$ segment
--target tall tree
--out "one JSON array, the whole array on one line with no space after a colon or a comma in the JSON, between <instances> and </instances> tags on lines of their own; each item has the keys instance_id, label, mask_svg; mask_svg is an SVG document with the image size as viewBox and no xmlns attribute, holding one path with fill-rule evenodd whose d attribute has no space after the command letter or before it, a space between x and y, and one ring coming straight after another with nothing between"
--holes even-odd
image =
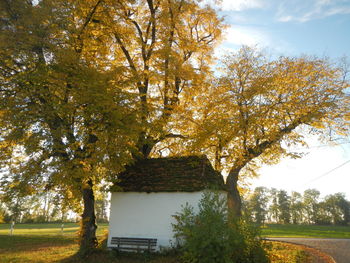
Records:
<instances>
[{"instance_id":1,"label":"tall tree","mask_svg":"<svg viewBox=\"0 0 350 263\"><path fill-rule=\"evenodd\" d=\"M285 190L279 190L277 195L278 197L278 204L279 216L279 220L280 222L285 224L290 223L290 198Z\"/></svg>"},{"instance_id":2,"label":"tall tree","mask_svg":"<svg viewBox=\"0 0 350 263\"><path fill-rule=\"evenodd\" d=\"M269 208L270 220L274 220L274 222L279 222L279 217L278 200L278 190L274 188L271 188L269 192L270 203Z\"/></svg>"},{"instance_id":3,"label":"tall tree","mask_svg":"<svg viewBox=\"0 0 350 263\"><path fill-rule=\"evenodd\" d=\"M262 224L265 222L267 213L268 197L268 189L264 187L256 187L253 192L249 199L248 206L248 208L250 211L254 221L257 223Z\"/></svg>"},{"instance_id":4,"label":"tall tree","mask_svg":"<svg viewBox=\"0 0 350 263\"><path fill-rule=\"evenodd\" d=\"M290 199L290 214L291 220L293 224L297 224L302 223L303 219L303 212L304 208L302 199L302 195L300 193L293 191L292 191Z\"/></svg>"},{"instance_id":5,"label":"tall tree","mask_svg":"<svg viewBox=\"0 0 350 263\"><path fill-rule=\"evenodd\" d=\"M187 128L188 133L194 135L192 143L194 149L211 157L219 169L226 170L228 174L226 182L228 189L228 204L235 215L240 215L241 207L241 202L237 184L240 177L264 163L276 163L284 156L299 157L287 149L290 145L305 144L303 131L317 134L328 127L339 128L337 132L347 132L349 125L344 123L349 113L347 98L345 91L349 86L343 69L334 65L324 59L305 57L295 58L281 57L272 61L259 52L244 46L241 50L224 58L221 63L222 75L213 79L210 87L204 92L192 98L194 102L189 107L192 112L187 111L182 117L182 126Z\"/></svg>"},{"instance_id":6,"label":"tall tree","mask_svg":"<svg viewBox=\"0 0 350 263\"><path fill-rule=\"evenodd\" d=\"M348 201L345 199L345 195L342 193L335 193L337 194L327 195L324 199L324 209L328 214L330 218L330 222L334 224L342 224L346 225L349 221L349 213L350 209Z\"/></svg>"},{"instance_id":7,"label":"tall tree","mask_svg":"<svg viewBox=\"0 0 350 263\"><path fill-rule=\"evenodd\" d=\"M318 190L314 189L308 189L304 191L303 198L304 207L307 221L308 224L316 223L318 222L319 206L319 201L320 193Z\"/></svg>"},{"instance_id":8,"label":"tall tree","mask_svg":"<svg viewBox=\"0 0 350 263\"><path fill-rule=\"evenodd\" d=\"M0 29L0 88L1 168L7 173L1 177L2 190L16 189L23 194L30 194L40 189L51 189L62 190L67 199L83 201L81 237L81 252L87 251L97 244L94 205L94 190L103 179L107 181L111 180L131 158L132 148L137 137L134 96L122 91L127 84L119 77L126 71L116 63L119 57L110 57L110 47L106 45L101 37L97 38L94 15L103 1L93 1L75 2L43 0L38 2L22 0L5 0L0 2Z\"/></svg>"},{"instance_id":9,"label":"tall tree","mask_svg":"<svg viewBox=\"0 0 350 263\"><path fill-rule=\"evenodd\" d=\"M128 83L127 90L137 95L138 99L137 107L139 120L143 131L139 133L137 145L138 152L133 155L135 159L148 157L156 144L167 138L175 138L182 137L172 125L171 117L180 103L186 104L191 103L190 98L203 84L203 80L209 73L210 66L213 62L213 51L221 37L224 25L212 7L200 5L200 0L150 0L122 1L110 1L114 4L104 4L95 18L100 26L102 35L107 35L112 56L118 57L117 65L126 69L123 80Z\"/></svg>"},{"instance_id":10,"label":"tall tree","mask_svg":"<svg viewBox=\"0 0 350 263\"><path fill-rule=\"evenodd\" d=\"M96 218L97 222L102 223L108 222L108 193L104 191L100 191L96 197L95 207L96 213Z\"/></svg>"}]
</instances>

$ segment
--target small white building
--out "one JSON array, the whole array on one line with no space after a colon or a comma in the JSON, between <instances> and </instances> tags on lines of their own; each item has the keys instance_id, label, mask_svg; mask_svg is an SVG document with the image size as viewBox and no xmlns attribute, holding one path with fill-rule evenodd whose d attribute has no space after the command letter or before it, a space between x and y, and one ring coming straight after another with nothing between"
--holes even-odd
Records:
<instances>
[{"instance_id":1,"label":"small white building","mask_svg":"<svg viewBox=\"0 0 350 263\"><path fill-rule=\"evenodd\" d=\"M112 192L109 229L108 247L113 248L117 247L116 240L119 239L127 240L140 239L156 239L156 251L161 247L170 247L174 242L173 238L172 225L175 221L173 217L176 213L181 211L183 205L187 203L196 208L204 190L213 187L220 190L224 190L224 183L222 175L214 170L209 161L206 157L190 156L188 157L164 158L142 160L127 168L126 171L118 176L118 181L115 188L120 188L119 192Z\"/></svg>"}]
</instances>

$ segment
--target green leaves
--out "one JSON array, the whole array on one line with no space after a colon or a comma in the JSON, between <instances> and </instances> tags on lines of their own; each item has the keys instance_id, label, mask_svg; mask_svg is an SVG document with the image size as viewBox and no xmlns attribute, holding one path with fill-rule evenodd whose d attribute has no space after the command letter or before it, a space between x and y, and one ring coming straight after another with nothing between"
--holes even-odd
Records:
<instances>
[{"instance_id":1,"label":"green leaves","mask_svg":"<svg viewBox=\"0 0 350 263\"><path fill-rule=\"evenodd\" d=\"M194 208L186 204L179 213L175 215L176 222L173 226L174 236L179 243L184 262L217 263L252 262L268 262L261 245L258 231L248 223L241 220L232 221L228 216L228 211L226 201L221 192L212 192L208 191L203 193L202 198L199 203L198 208Z\"/></svg>"}]
</instances>

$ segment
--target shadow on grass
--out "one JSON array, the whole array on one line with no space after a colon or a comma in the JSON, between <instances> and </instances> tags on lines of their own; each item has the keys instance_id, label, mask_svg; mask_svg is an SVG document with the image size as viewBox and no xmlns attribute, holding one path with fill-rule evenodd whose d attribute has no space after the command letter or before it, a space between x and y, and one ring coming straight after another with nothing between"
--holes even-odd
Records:
<instances>
[{"instance_id":1,"label":"shadow on grass","mask_svg":"<svg viewBox=\"0 0 350 263\"><path fill-rule=\"evenodd\" d=\"M101 249L97 249L92 253L85 257L81 257L77 254L63 260L57 261L57 263L94 263L98 262L109 263L169 263L180 263L178 256L172 255L149 254L145 253L118 253L112 250Z\"/></svg>"},{"instance_id":2,"label":"shadow on grass","mask_svg":"<svg viewBox=\"0 0 350 263\"><path fill-rule=\"evenodd\" d=\"M109 263L171 263L180 263L178 254L174 253L163 254L153 253L134 253L120 252L113 250L107 248L107 238L100 240L99 247L92 252L87 255L83 257L77 253L72 256L56 262L59 263L94 263L98 262Z\"/></svg>"},{"instance_id":3,"label":"shadow on grass","mask_svg":"<svg viewBox=\"0 0 350 263\"><path fill-rule=\"evenodd\" d=\"M99 247L85 257L81 257L78 253L78 244L76 236L41 236L37 235L33 236L25 235L16 235L12 236L8 235L0 235L0 261L8 263L16 262L21 263L48 263L95 263L99 262L108 263L170 263L180 263L178 256L173 253L161 254L139 253L122 253L112 250L107 249L107 235L100 236L99 241Z\"/></svg>"},{"instance_id":4,"label":"shadow on grass","mask_svg":"<svg viewBox=\"0 0 350 263\"><path fill-rule=\"evenodd\" d=\"M0 235L0 251L29 251L36 250L39 248L51 247L66 246L74 243L75 240L74 237L56 236L40 236L18 235L12 235L14 236L6 235Z\"/></svg>"}]
</instances>

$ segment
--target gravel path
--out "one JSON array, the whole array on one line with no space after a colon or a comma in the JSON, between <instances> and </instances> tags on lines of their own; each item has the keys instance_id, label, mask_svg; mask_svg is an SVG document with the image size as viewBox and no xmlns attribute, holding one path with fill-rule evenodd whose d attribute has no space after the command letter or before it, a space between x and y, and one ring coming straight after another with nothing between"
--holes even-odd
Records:
<instances>
[{"instance_id":1,"label":"gravel path","mask_svg":"<svg viewBox=\"0 0 350 263\"><path fill-rule=\"evenodd\" d=\"M327 239L305 238L268 238L271 240L282 241L309 246L320 250L326 253L332 257L338 263L350 263L350 239Z\"/></svg>"}]
</instances>

